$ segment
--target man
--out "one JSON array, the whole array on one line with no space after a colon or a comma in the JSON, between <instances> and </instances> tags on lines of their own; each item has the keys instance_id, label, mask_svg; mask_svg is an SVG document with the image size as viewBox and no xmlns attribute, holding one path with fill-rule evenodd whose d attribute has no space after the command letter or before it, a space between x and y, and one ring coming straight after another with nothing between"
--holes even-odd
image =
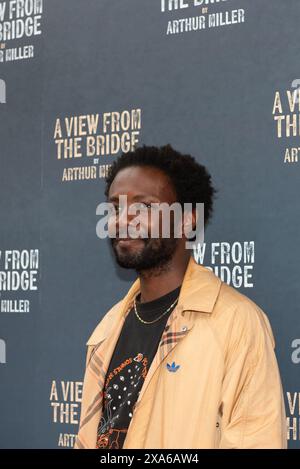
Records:
<instances>
[{"instance_id":1,"label":"man","mask_svg":"<svg viewBox=\"0 0 300 469\"><path fill-rule=\"evenodd\" d=\"M191 156L178 153L169 145L160 148L143 146L118 158L111 167L106 182L106 197L115 209L116 236L111 238L111 244L118 264L124 268L135 269L138 276L125 297L111 308L99 323L87 343L87 351L80 424L74 448L286 448L286 423L282 387L274 349L274 340L270 324L264 312L250 299L222 281L209 269L197 264L186 245L186 225L195 227L197 223L196 203L204 203L204 226L208 223L212 213L215 190L205 167L197 163ZM192 210L183 216L180 227L182 237L175 237L175 218L170 219L171 237L163 237L160 218L159 237L146 237L155 222L151 206L156 203L172 205L177 202L182 206L186 203L192 203ZM125 194L129 205L138 204L148 222L144 236L121 238L120 231L132 226L133 216L118 203Z\"/></svg>"}]
</instances>

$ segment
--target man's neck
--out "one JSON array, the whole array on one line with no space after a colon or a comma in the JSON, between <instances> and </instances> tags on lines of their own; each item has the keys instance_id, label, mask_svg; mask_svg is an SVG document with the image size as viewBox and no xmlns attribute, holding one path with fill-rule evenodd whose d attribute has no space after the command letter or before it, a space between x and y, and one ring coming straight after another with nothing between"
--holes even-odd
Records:
<instances>
[{"instance_id":1,"label":"man's neck","mask_svg":"<svg viewBox=\"0 0 300 469\"><path fill-rule=\"evenodd\" d=\"M190 259L190 255L188 251L185 256L175 256L165 268L157 270L139 272L140 285L141 295L140 299L141 303L155 300L175 289L182 284L183 279Z\"/></svg>"}]
</instances>

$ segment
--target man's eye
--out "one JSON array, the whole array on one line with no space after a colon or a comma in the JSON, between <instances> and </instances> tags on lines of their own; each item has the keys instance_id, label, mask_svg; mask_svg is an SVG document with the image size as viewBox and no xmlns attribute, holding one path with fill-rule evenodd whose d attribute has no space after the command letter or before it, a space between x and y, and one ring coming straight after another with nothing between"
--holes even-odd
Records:
<instances>
[{"instance_id":1,"label":"man's eye","mask_svg":"<svg viewBox=\"0 0 300 469\"><path fill-rule=\"evenodd\" d=\"M139 202L133 204L135 209L138 210L147 210L151 208L152 207L151 203ZM122 209L122 206L118 205L114 205L114 208L116 213L120 213Z\"/></svg>"},{"instance_id":2,"label":"man's eye","mask_svg":"<svg viewBox=\"0 0 300 469\"><path fill-rule=\"evenodd\" d=\"M134 203L133 207L135 211L142 212L147 212L151 207L151 203L139 202L135 203Z\"/></svg>"},{"instance_id":3,"label":"man's eye","mask_svg":"<svg viewBox=\"0 0 300 469\"><path fill-rule=\"evenodd\" d=\"M121 208L122 207L118 205L114 205L112 209L111 208L111 213L119 213L119 212Z\"/></svg>"},{"instance_id":4,"label":"man's eye","mask_svg":"<svg viewBox=\"0 0 300 469\"><path fill-rule=\"evenodd\" d=\"M140 202L142 203L139 204L141 209L150 208L151 208L151 203Z\"/></svg>"}]
</instances>

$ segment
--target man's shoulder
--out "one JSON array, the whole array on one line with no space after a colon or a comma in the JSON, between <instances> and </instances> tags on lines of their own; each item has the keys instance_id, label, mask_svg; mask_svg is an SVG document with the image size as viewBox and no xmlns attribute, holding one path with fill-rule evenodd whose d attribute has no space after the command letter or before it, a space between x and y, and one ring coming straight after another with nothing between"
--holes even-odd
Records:
<instances>
[{"instance_id":1,"label":"man's shoulder","mask_svg":"<svg viewBox=\"0 0 300 469\"><path fill-rule=\"evenodd\" d=\"M243 334L248 337L266 333L271 339L273 346L275 346L274 337L268 316L262 308L252 299L232 286L224 282L222 282L217 300L213 312L213 317L220 326L220 329L226 330L231 329L231 332L235 331L236 334Z\"/></svg>"},{"instance_id":2,"label":"man's shoulder","mask_svg":"<svg viewBox=\"0 0 300 469\"><path fill-rule=\"evenodd\" d=\"M248 312L253 312L261 311L261 308L249 296L223 281L222 280L218 298L216 304L216 308L220 308L225 309L229 312L235 312L237 308L242 311Z\"/></svg>"}]
</instances>

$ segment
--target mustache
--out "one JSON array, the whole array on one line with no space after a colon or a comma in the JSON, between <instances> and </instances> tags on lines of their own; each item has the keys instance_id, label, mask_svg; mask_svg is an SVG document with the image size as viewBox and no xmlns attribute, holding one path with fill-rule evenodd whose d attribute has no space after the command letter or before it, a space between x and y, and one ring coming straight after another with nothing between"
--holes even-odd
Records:
<instances>
[{"instance_id":1,"label":"mustache","mask_svg":"<svg viewBox=\"0 0 300 469\"><path fill-rule=\"evenodd\" d=\"M126 240L143 239L149 239L149 235L148 237L147 234L142 233L137 237L132 237L128 236L124 237L118 235L120 234L118 234L111 239L122 240Z\"/></svg>"},{"instance_id":2,"label":"mustache","mask_svg":"<svg viewBox=\"0 0 300 469\"><path fill-rule=\"evenodd\" d=\"M127 241L134 240L145 240L143 241L149 240L149 237L142 237L142 236L135 238L127 237L123 237L115 236L117 237L110 238L112 242L117 242L121 240Z\"/></svg>"}]
</instances>

